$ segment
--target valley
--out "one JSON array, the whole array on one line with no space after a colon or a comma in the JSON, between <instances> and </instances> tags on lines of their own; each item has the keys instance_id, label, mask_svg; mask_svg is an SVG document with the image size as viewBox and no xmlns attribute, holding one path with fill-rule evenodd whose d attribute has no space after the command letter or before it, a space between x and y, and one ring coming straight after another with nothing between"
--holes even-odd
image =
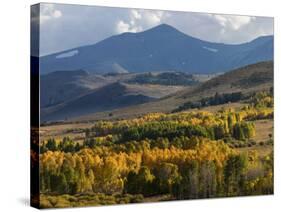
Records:
<instances>
[{"instance_id":1,"label":"valley","mask_svg":"<svg viewBox=\"0 0 281 212\"><path fill-rule=\"evenodd\" d=\"M248 43L233 45L206 42L187 35L168 25L164 24L148 30L136 33L124 33L110 37L98 43L42 57L42 68L40 78L40 186L40 208L48 208L73 207L178 200L273 194L274 128L274 90L272 36L260 37Z\"/></svg>"},{"instance_id":2,"label":"valley","mask_svg":"<svg viewBox=\"0 0 281 212\"><path fill-rule=\"evenodd\" d=\"M54 72L41 77L41 92L45 94L40 98L41 106L41 121L52 121L68 119L95 112L107 111L118 108L126 107L132 105L136 105L162 98L166 96L201 83L217 75L214 74L206 75L190 75L179 72L156 72L144 74L133 73L131 74L109 74L102 75L90 74L84 71L73 71L69 72ZM153 74L155 82L136 82L141 76L143 80L145 75L147 79Z\"/></svg>"},{"instance_id":3,"label":"valley","mask_svg":"<svg viewBox=\"0 0 281 212\"><path fill-rule=\"evenodd\" d=\"M139 102L116 109L93 113L67 120L42 123L40 128L41 194L41 208L117 204L190 199L273 194L273 145L274 141L273 110L273 67L272 62L264 62L234 70L188 86L176 86L181 88L162 96L158 86L155 92L155 84L145 84L118 82L114 82L96 89L74 100L79 108L83 108L81 102L99 98L99 104L103 104L107 97L121 96L129 86L134 92L145 91L150 94L156 92L158 97L146 103ZM58 184L49 183L51 179ZM68 107L62 107L64 112ZM103 92L98 94L100 88Z\"/></svg>"}]
</instances>

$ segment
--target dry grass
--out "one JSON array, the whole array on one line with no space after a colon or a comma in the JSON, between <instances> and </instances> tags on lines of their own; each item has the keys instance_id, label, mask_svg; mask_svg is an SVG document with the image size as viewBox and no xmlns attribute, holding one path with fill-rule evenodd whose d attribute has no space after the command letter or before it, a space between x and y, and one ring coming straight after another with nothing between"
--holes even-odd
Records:
<instances>
[{"instance_id":1,"label":"dry grass","mask_svg":"<svg viewBox=\"0 0 281 212\"><path fill-rule=\"evenodd\" d=\"M256 146L241 148L237 149L238 151L242 153L246 153L253 150L257 151L257 152L259 156L260 157L264 157L268 155L272 152L273 148L273 146L272 145L268 145L262 146L258 145Z\"/></svg>"},{"instance_id":2,"label":"dry grass","mask_svg":"<svg viewBox=\"0 0 281 212\"><path fill-rule=\"evenodd\" d=\"M84 133L77 131L77 132L72 130L75 129L84 129L92 127L94 125L91 123L63 123L59 124L46 126L42 126L40 129L40 141L46 140L50 138L54 138L60 140L64 139L62 138L64 137L68 137L78 142L83 141L84 137L85 137Z\"/></svg>"},{"instance_id":3,"label":"dry grass","mask_svg":"<svg viewBox=\"0 0 281 212\"><path fill-rule=\"evenodd\" d=\"M269 138L270 140L269 134L274 134L273 121L274 120L270 120L266 119L268 120L261 120L255 121L256 130L256 134L253 139L254 140L257 142L257 145L250 147L241 148L237 149L238 151L243 152L247 152L253 150L257 151L258 155L261 157L263 157L269 154L273 151L274 147L273 145L268 144Z\"/></svg>"},{"instance_id":4,"label":"dry grass","mask_svg":"<svg viewBox=\"0 0 281 212\"><path fill-rule=\"evenodd\" d=\"M270 139L269 134L273 135L273 120L257 120L259 121L255 121L256 133L255 137L253 138L256 142L260 143L261 142L266 142Z\"/></svg>"}]
</instances>

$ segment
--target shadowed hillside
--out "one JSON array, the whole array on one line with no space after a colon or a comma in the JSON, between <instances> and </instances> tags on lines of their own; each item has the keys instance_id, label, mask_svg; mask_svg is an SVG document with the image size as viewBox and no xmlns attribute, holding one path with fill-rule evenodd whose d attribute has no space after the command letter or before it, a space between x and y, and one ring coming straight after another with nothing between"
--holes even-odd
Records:
<instances>
[{"instance_id":1,"label":"shadowed hillside","mask_svg":"<svg viewBox=\"0 0 281 212\"><path fill-rule=\"evenodd\" d=\"M112 110L116 108L119 108L127 106L134 105L150 101L154 98L149 97L136 93L132 93L126 86L122 84L117 82L97 89L83 96L67 102L58 105L53 107L46 108L41 110L41 121L54 120L62 120L91 113L107 110Z\"/></svg>"},{"instance_id":2,"label":"shadowed hillside","mask_svg":"<svg viewBox=\"0 0 281 212\"><path fill-rule=\"evenodd\" d=\"M225 73L197 86L193 87L186 88L186 89L167 96L159 100L147 103L124 108L116 110L110 111L114 116L108 117L109 111L97 113L89 115L74 119L80 121L88 120L109 119L116 119L133 117L137 117L144 114L154 112L170 112L174 110L180 106L188 101L197 101L203 98L214 96L217 93L227 93L240 92L243 94L248 94L266 90L268 91L273 85L273 61L263 62L251 65Z\"/></svg>"}]
</instances>

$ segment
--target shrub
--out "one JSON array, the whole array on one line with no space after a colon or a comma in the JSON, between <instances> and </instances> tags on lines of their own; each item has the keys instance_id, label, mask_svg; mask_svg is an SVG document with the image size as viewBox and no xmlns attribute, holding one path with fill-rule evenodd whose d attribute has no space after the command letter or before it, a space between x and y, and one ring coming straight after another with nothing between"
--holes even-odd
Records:
<instances>
[{"instance_id":1,"label":"shrub","mask_svg":"<svg viewBox=\"0 0 281 212\"><path fill-rule=\"evenodd\" d=\"M53 206L48 199L43 196L43 198L41 195L40 200L40 207L43 208L52 208Z\"/></svg>"},{"instance_id":2,"label":"shrub","mask_svg":"<svg viewBox=\"0 0 281 212\"><path fill-rule=\"evenodd\" d=\"M139 194L134 196L131 198L131 203L138 203L143 202L143 198L144 200L143 195Z\"/></svg>"}]
</instances>

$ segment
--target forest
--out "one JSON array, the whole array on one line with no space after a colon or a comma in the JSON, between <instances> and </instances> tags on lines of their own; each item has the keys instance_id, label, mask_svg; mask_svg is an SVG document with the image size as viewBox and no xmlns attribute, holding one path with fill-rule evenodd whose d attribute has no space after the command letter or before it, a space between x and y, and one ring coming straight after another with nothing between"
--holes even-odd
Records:
<instances>
[{"instance_id":1,"label":"forest","mask_svg":"<svg viewBox=\"0 0 281 212\"><path fill-rule=\"evenodd\" d=\"M198 84L198 80L194 79L193 75L184 73L182 72L166 72L155 74L150 73L152 72L147 72L149 73L140 74L135 77L134 78L127 81L128 83L149 84L168 85L183 85L181 86L193 85Z\"/></svg>"},{"instance_id":2,"label":"forest","mask_svg":"<svg viewBox=\"0 0 281 212\"><path fill-rule=\"evenodd\" d=\"M50 138L41 142L40 149L40 203L42 208L59 207L69 207L91 205L118 204L155 201L226 197L236 196L273 194L273 150L268 154L260 154L254 147L261 145L273 146L272 134L268 136L268 142L264 145L253 140L256 134L256 120L273 120L273 92L260 92L245 99L245 104L239 108L222 108L216 112L210 112L201 110L191 111L182 110L171 113L151 113L132 119L109 121L98 121L91 127L82 130L85 136L83 142L77 142L68 136L61 139ZM218 95L207 100L216 104L217 99L242 99L241 95L236 94ZM252 148L247 151L240 151L244 148Z\"/></svg>"}]
</instances>

